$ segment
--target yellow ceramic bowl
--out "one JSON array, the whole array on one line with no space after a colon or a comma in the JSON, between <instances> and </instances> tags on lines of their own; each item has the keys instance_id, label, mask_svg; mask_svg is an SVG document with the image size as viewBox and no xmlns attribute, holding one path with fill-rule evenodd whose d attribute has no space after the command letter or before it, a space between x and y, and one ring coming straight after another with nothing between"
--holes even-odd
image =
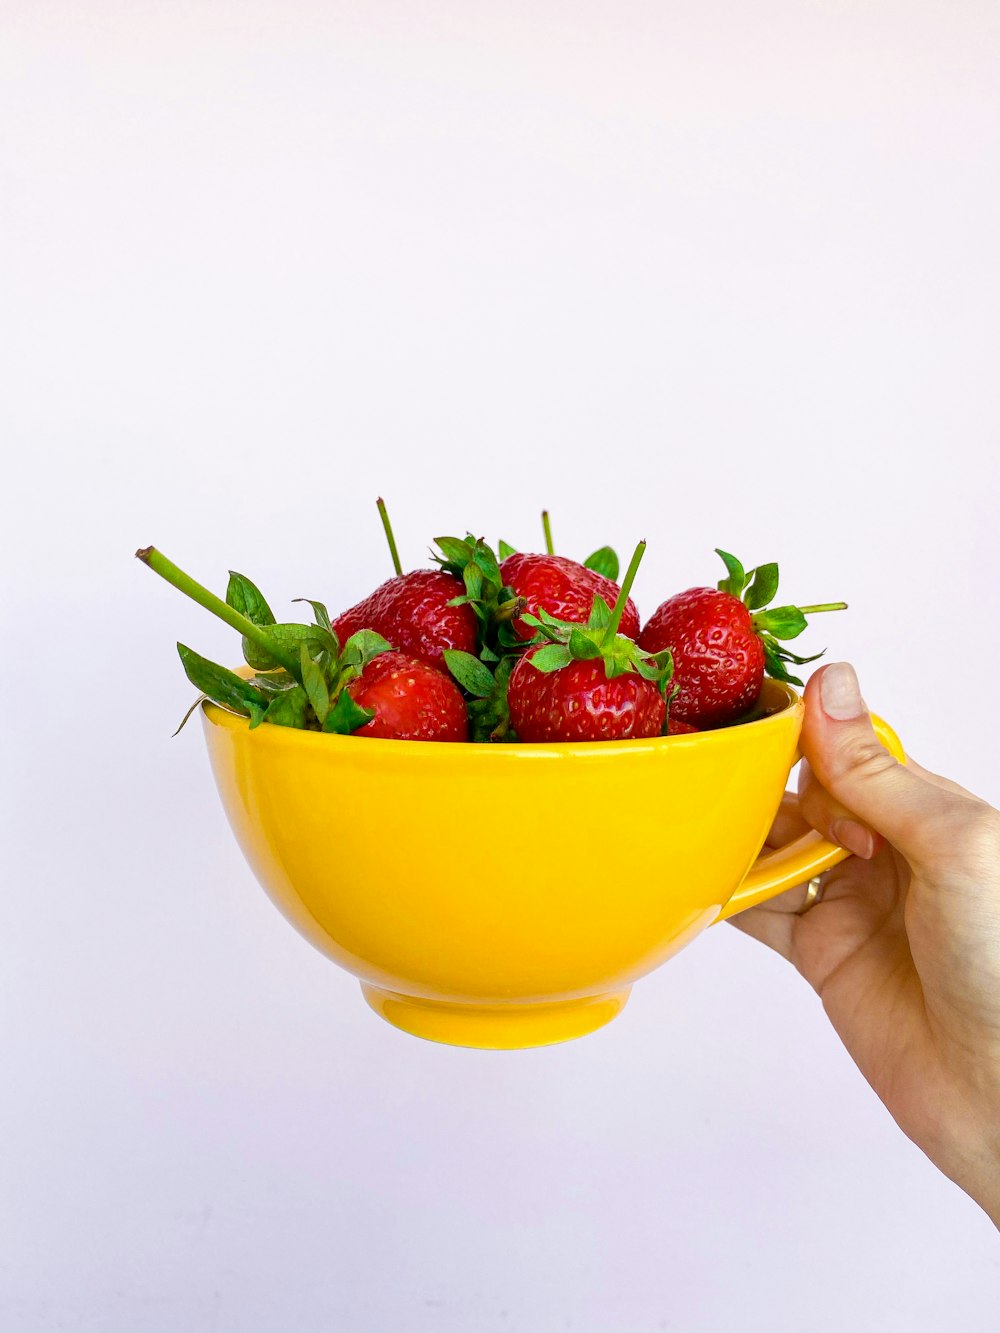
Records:
<instances>
[{"instance_id":1,"label":"yellow ceramic bowl","mask_svg":"<svg viewBox=\"0 0 1000 1333\"><path fill-rule=\"evenodd\" d=\"M687 736L585 744L462 745L344 737L263 725L251 732L246 720L206 702L203 717L212 767L230 823L255 875L283 914L319 950L358 977L369 1005L396 1027L435 1041L489 1048L529 1047L576 1037L605 1024L623 1008L632 985L713 923L811 877L848 855L813 834L757 860L796 756L804 705L794 689L768 680L762 700L770 715L745 725ZM900 741L880 722L882 741L901 758Z\"/></svg>"}]
</instances>

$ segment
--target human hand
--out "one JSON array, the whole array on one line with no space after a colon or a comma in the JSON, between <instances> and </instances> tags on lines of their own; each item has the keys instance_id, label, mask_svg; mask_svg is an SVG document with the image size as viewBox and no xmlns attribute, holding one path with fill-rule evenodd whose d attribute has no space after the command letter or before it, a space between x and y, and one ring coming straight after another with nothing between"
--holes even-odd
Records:
<instances>
[{"instance_id":1,"label":"human hand","mask_svg":"<svg viewBox=\"0 0 1000 1333\"><path fill-rule=\"evenodd\" d=\"M852 667L834 663L815 673L806 687L799 796L786 795L768 843L780 847L811 827L856 854L825 875L823 897L803 912L806 892L802 886L732 918L732 923L789 959L817 992L839 1037L900 1128L1000 1226L1000 813L964 789L914 764L900 765L877 741Z\"/></svg>"}]
</instances>

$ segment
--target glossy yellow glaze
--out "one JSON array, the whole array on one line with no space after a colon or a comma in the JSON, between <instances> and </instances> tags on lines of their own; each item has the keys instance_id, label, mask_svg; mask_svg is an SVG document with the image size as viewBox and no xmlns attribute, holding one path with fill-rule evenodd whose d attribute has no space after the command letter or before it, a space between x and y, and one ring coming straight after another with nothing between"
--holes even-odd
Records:
<instances>
[{"instance_id":1,"label":"glossy yellow glaze","mask_svg":"<svg viewBox=\"0 0 1000 1333\"><path fill-rule=\"evenodd\" d=\"M468 1046L515 1049L563 1040L596 1029L621 1011L633 982L655 968L711 923L803 881L847 855L814 835L756 862L796 755L804 706L794 689L769 680L763 698L772 715L742 726L688 736L586 744L464 745L340 737L264 725L251 732L247 721L209 703L202 710L213 771L231 825L251 867L277 907L313 945L361 980L368 1004L395 1026L433 1040ZM901 757L898 739L881 723L882 740Z\"/></svg>"}]
</instances>

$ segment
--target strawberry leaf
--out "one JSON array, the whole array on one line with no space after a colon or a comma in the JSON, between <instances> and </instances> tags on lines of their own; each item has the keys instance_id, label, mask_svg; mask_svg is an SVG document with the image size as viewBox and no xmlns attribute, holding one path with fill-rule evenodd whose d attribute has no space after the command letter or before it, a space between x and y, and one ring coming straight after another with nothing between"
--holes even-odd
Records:
<instances>
[{"instance_id":1,"label":"strawberry leaf","mask_svg":"<svg viewBox=\"0 0 1000 1333\"><path fill-rule=\"evenodd\" d=\"M548 673L558 670L570 664L573 659L568 647L558 643L552 643L536 651L529 659L531 665L540 671Z\"/></svg>"},{"instance_id":2,"label":"strawberry leaf","mask_svg":"<svg viewBox=\"0 0 1000 1333\"><path fill-rule=\"evenodd\" d=\"M310 655L306 642L301 642L300 647L300 661L302 673L302 683L313 711L321 725L330 709L330 700L328 688L323 672Z\"/></svg>"},{"instance_id":3,"label":"strawberry leaf","mask_svg":"<svg viewBox=\"0 0 1000 1333\"><path fill-rule=\"evenodd\" d=\"M484 576L481 566L471 560L464 568L463 573L467 594L471 600L478 600L482 597L484 582Z\"/></svg>"},{"instance_id":4,"label":"strawberry leaf","mask_svg":"<svg viewBox=\"0 0 1000 1333\"><path fill-rule=\"evenodd\" d=\"M798 607L784 606L757 613L753 617L753 624L756 629L772 635L776 638L788 640L797 637L807 626L806 617Z\"/></svg>"},{"instance_id":5,"label":"strawberry leaf","mask_svg":"<svg viewBox=\"0 0 1000 1333\"><path fill-rule=\"evenodd\" d=\"M500 576L499 567L496 556L488 545L481 540L477 540L473 548L472 559L486 581L499 587L502 581Z\"/></svg>"},{"instance_id":6,"label":"strawberry leaf","mask_svg":"<svg viewBox=\"0 0 1000 1333\"><path fill-rule=\"evenodd\" d=\"M610 546L604 546L592 553L583 563L585 567L613 581L617 581L620 567L618 556Z\"/></svg>"},{"instance_id":7,"label":"strawberry leaf","mask_svg":"<svg viewBox=\"0 0 1000 1333\"><path fill-rule=\"evenodd\" d=\"M576 660L592 660L602 655L602 644L596 640L593 633L588 633L586 629L574 626L570 631L567 645L572 658Z\"/></svg>"},{"instance_id":8,"label":"strawberry leaf","mask_svg":"<svg viewBox=\"0 0 1000 1333\"><path fill-rule=\"evenodd\" d=\"M275 623L275 618L266 600L256 585L247 577L235 571L230 571L226 597L227 604L248 618L255 625L270 625Z\"/></svg>"},{"instance_id":9,"label":"strawberry leaf","mask_svg":"<svg viewBox=\"0 0 1000 1333\"><path fill-rule=\"evenodd\" d=\"M464 651L455 649L447 649L442 653L449 670L458 683L470 694L478 698L487 698L493 694L496 686L495 676L479 659Z\"/></svg>"},{"instance_id":10,"label":"strawberry leaf","mask_svg":"<svg viewBox=\"0 0 1000 1333\"><path fill-rule=\"evenodd\" d=\"M768 675L775 679L801 687L803 683L800 679L790 674L785 667L780 645L768 635L761 636L764 649L765 659L765 668Z\"/></svg>"},{"instance_id":11,"label":"strawberry leaf","mask_svg":"<svg viewBox=\"0 0 1000 1333\"><path fill-rule=\"evenodd\" d=\"M499 557L501 561L506 559L510 556L516 554L516 549L501 539L498 543L497 549Z\"/></svg>"},{"instance_id":12,"label":"strawberry leaf","mask_svg":"<svg viewBox=\"0 0 1000 1333\"><path fill-rule=\"evenodd\" d=\"M612 609L601 596L595 596L587 623L588 628L595 629L605 629L610 625L612 617Z\"/></svg>"},{"instance_id":13,"label":"strawberry leaf","mask_svg":"<svg viewBox=\"0 0 1000 1333\"><path fill-rule=\"evenodd\" d=\"M718 548L714 548L725 564L729 577L719 582L717 586L720 591L726 592L741 599L748 580L744 568L739 560L732 555Z\"/></svg>"},{"instance_id":14,"label":"strawberry leaf","mask_svg":"<svg viewBox=\"0 0 1000 1333\"><path fill-rule=\"evenodd\" d=\"M251 704L263 710L268 700L255 685L225 668L202 657L186 646L178 642L177 648L185 673L190 681L200 693L221 706L244 716L251 716Z\"/></svg>"},{"instance_id":15,"label":"strawberry leaf","mask_svg":"<svg viewBox=\"0 0 1000 1333\"><path fill-rule=\"evenodd\" d=\"M454 565L458 567L454 572L459 573L472 558L472 548L467 541L451 537L438 537L433 539L445 558L438 563ZM440 559L436 555L434 559Z\"/></svg>"},{"instance_id":16,"label":"strawberry leaf","mask_svg":"<svg viewBox=\"0 0 1000 1333\"><path fill-rule=\"evenodd\" d=\"M341 692L325 717L322 728L324 732L347 735L364 725L374 717L374 710L364 708L357 704L345 689Z\"/></svg>"},{"instance_id":17,"label":"strawberry leaf","mask_svg":"<svg viewBox=\"0 0 1000 1333\"><path fill-rule=\"evenodd\" d=\"M326 606L321 602L306 598L294 598L292 602L304 602L309 604L313 609L315 622L317 626L322 628L335 637L330 618Z\"/></svg>"},{"instance_id":18,"label":"strawberry leaf","mask_svg":"<svg viewBox=\"0 0 1000 1333\"><path fill-rule=\"evenodd\" d=\"M256 625L263 627L273 626L275 618L263 595L254 583L245 576L235 571L230 571L226 597L227 604ZM245 661L256 670L266 669L274 664L272 658L260 647L244 636L242 640L242 649Z\"/></svg>"},{"instance_id":19,"label":"strawberry leaf","mask_svg":"<svg viewBox=\"0 0 1000 1333\"><path fill-rule=\"evenodd\" d=\"M274 696L266 709L263 720L267 723L299 729L304 729L307 724L309 701L306 691L301 685L296 685Z\"/></svg>"},{"instance_id":20,"label":"strawberry leaf","mask_svg":"<svg viewBox=\"0 0 1000 1333\"><path fill-rule=\"evenodd\" d=\"M349 637L345 644L341 658L341 665L355 667L359 672L378 655L392 649L392 645L382 636L369 629L362 629Z\"/></svg>"},{"instance_id":21,"label":"strawberry leaf","mask_svg":"<svg viewBox=\"0 0 1000 1333\"><path fill-rule=\"evenodd\" d=\"M753 572L753 578L743 600L751 611L759 610L772 601L777 592L779 577L777 563L769 563L758 567Z\"/></svg>"}]
</instances>

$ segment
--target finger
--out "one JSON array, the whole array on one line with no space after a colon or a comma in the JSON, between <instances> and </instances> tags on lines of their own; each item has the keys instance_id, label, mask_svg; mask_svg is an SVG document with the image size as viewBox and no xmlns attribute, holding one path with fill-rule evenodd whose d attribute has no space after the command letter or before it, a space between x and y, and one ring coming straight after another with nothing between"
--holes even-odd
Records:
<instances>
[{"instance_id":1,"label":"finger","mask_svg":"<svg viewBox=\"0 0 1000 1333\"><path fill-rule=\"evenodd\" d=\"M897 762L880 744L873 729L853 668L844 662L827 666L812 676L806 688L806 713L800 745L820 785L862 824L883 834L911 863L929 869L948 856L956 817L965 819L964 799L927 780L923 775Z\"/></svg>"},{"instance_id":2,"label":"finger","mask_svg":"<svg viewBox=\"0 0 1000 1333\"><path fill-rule=\"evenodd\" d=\"M745 934L761 942L789 961L791 961L794 929L798 919L794 914L765 911L760 908L753 908L730 917L729 923Z\"/></svg>"},{"instance_id":3,"label":"finger","mask_svg":"<svg viewBox=\"0 0 1000 1333\"><path fill-rule=\"evenodd\" d=\"M872 858L885 842L880 835L822 787L807 764L803 762L799 780L799 805L801 814L810 827L821 833L824 838L867 860Z\"/></svg>"},{"instance_id":4,"label":"finger","mask_svg":"<svg viewBox=\"0 0 1000 1333\"><path fill-rule=\"evenodd\" d=\"M764 845L771 849L782 847L809 831L810 826L799 810L799 797L794 793L786 791Z\"/></svg>"}]
</instances>

